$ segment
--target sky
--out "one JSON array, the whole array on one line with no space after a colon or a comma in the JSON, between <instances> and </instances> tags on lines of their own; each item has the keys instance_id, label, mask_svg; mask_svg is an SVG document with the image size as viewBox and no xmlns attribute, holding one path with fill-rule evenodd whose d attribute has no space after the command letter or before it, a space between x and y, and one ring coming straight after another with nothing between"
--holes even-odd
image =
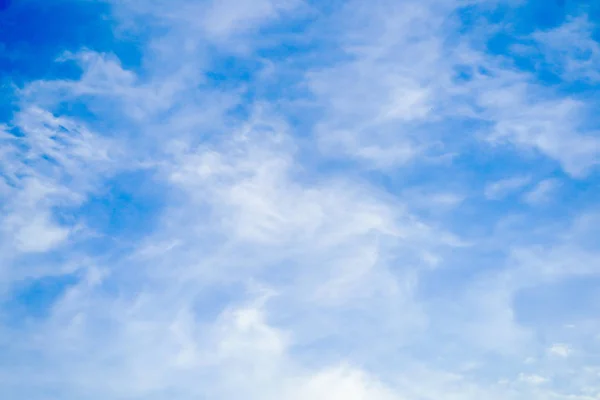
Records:
<instances>
[{"instance_id":1,"label":"sky","mask_svg":"<svg viewBox=\"0 0 600 400\"><path fill-rule=\"evenodd\" d=\"M440 400L600 400L600 2L586 0L2 0L0 4L0 398L14 400Z\"/></svg>"}]
</instances>

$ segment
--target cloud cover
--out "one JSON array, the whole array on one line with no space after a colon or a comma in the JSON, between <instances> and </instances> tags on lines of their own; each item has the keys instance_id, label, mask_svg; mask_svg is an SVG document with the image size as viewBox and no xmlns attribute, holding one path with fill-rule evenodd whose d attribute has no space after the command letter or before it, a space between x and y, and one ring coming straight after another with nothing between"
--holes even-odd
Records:
<instances>
[{"instance_id":1,"label":"cloud cover","mask_svg":"<svg viewBox=\"0 0 600 400\"><path fill-rule=\"evenodd\" d=\"M64 11L64 21L44 18L47 6L33 0L12 3L0 16L7 24L2 37L6 75L0 135L0 250L0 394L13 399L383 399L596 399L600 394L597 329L599 271L597 165L600 157L595 70L595 19L600 15L594 4L551 6L544 20L537 2L497 1L255 1L62 1L51 7ZM47 56L44 74L29 67L34 49ZM16 24L37 25L40 35L23 36ZM59 34L58 24L72 26L69 40Z\"/></svg>"}]
</instances>

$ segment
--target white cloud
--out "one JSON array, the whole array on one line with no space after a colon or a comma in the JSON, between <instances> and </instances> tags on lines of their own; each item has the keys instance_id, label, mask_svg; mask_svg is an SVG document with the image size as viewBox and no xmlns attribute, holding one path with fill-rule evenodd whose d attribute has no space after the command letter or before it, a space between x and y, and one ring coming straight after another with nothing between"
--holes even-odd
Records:
<instances>
[{"instance_id":1,"label":"white cloud","mask_svg":"<svg viewBox=\"0 0 600 400\"><path fill-rule=\"evenodd\" d=\"M490 137L491 143L500 143L507 141L521 148L536 150L559 162L566 172L576 177L584 176L591 168L596 166L600 160L600 141L593 132L586 132L581 130L578 125L582 122L581 115L585 106L582 102L571 99L544 99L529 95L535 88L528 85L519 85L506 88L499 92L489 92L480 100L480 104L488 108L494 123L494 127Z\"/></svg>"},{"instance_id":2,"label":"white cloud","mask_svg":"<svg viewBox=\"0 0 600 400\"><path fill-rule=\"evenodd\" d=\"M551 346L548 350L551 354L562 357L568 357L572 351L569 345L557 343Z\"/></svg>"},{"instance_id":3,"label":"white cloud","mask_svg":"<svg viewBox=\"0 0 600 400\"><path fill-rule=\"evenodd\" d=\"M502 58L486 54L477 47L480 38L458 37L454 46L444 46L444 28L456 21L452 1L433 8L412 2L397 4L382 2L367 11L354 2L349 2L339 14L345 17L337 43L343 51L341 61L317 68L307 74L306 83L314 95L316 107L327 112L318 122L316 133L322 152L333 157L352 157L370 167L387 169L424 159L434 160L454 152L446 137L460 142L484 137L491 145L510 144L520 153L537 153L557 161L567 173L578 177L585 176L600 161L600 142L595 131L586 127L587 114L593 105L569 96L563 96L536 81L533 75L519 70ZM465 132L452 126L460 119L480 121L488 126L481 132ZM456 81L456 69L470 70L468 79Z\"/></svg>"},{"instance_id":4,"label":"white cloud","mask_svg":"<svg viewBox=\"0 0 600 400\"><path fill-rule=\"evenodd\" d=\"M533 205L537 205L549 201L553 194L558 190L560 186L560 182L555 179L546 179L541 181L531 190L523 195L523 200L527 203Z\"/></svg>"},{"instance_id":5,"label":"white cloud","mask_svg":"<svg viewBox=\"0 0 600 400\"><path fill-rule=\"evenodd\" d=\"M548 379L539 375L533 374L525 374L521 373L519 376L519 380L526 383L534 385L538 385L543 384L548 382Z\"/></svg>"},{"instance_id":6,"label":"white cloud","mask_svg":"<svg viewBox=\"0 0 600 400\"><path fill-rule=\"evenodd\" d=\"M209 34L217 37L230 36L234 34L241 33L266 21L275 19L283 12L288 12L298 6L301 2L297 0L283 0L233 1L230 0L226 1L211 1L207 9L203 14L203 22L204 28Z\"/></svg>"},{"instance_id":7,"label":"white cloud","mask_svg":"<svg viewBox=\"0 0 600 400\"><path fill-rule=\"evenodd\" d=\"M69 230L56 225L50 222L48 215L38 215L33 220L17 222L13 220L4 221L13 229L15 236L15 242L17 251L24 252L43 252L52 249L65 240L66 240L69 234ZM21 225L16 229L15 225Z\"/></svg>"},{"instance_id":8,"label":"white cloud","mask_svg":"<svg viewBox=\"0 0 600 400\"><path fill-rule=\"evenodd\" d=\"M319 372L314 375L309 377L300 387L293 387L289 389L289 393L285 398L291 400L313 399L320 400L340 400L344 399L353 400L390 400L401 399L398 395L360 370L354 370L347 367L338 367Z\"/></svg>"},{"instance_id":9,"label":"white cloud","mask_svg":"<svg viewBox=\"0 0 600 400\"><path fill-rule=\"evenodd\" d=\"M380 325L398 338L419 326L420 316L412 301L412 272L428 266L420 253L435 254L453 244L453 236L417 220L399 201L359 181L333 176L306 182L298 178L297 155L286 124L266 111L257 110L249 120L229 127L225 137L194 146L184 131L171 131L171 139L153 162L179 198L161 220L161 229L140 244L140 256L109 264L97 259L98 278L85 280L69 290L51 310L51 317L38 326L44 337L25 331L19 342L32 346L42 361L40 368L54 363L53 371L44 371L48 380L60 383L71 397L94 392L98 397L141 396L172 391L186 398L212 392L216 398L238 397L242 393L256 392L256 399L273 396L272 381L290 382L281 390L293 399L300 393L321 398L351 394L357 398L392 398L392 392L360 369L333 365L306 371L294 361L286 361L288 348L284 332L287 327L303 334L297 340L307 345L319 335L338 337L342 341L371 340ZM199 322L192 308L206 287L219 287L224 281L240 286L257 276L285 291L280 305L264 309L228 307L215 321ZM71 127L70 133L81 132L82 139L58 151L48 144L61 164L59 171L87 181L102 178L103 147L83 145L98 138L88 130L63 117L40 111L34 115L45 117L43 129L27 121L30 131L51 136L63 126ZM56 86L76 90L79 84L59 82L34 84L39 95L49 94L45 104L52 108L50 100ZM278 328L267 325L266 317L282 319L295 308L295 318ZM376 321L371 325L361 326L346 315L347 306L355 309L355 315ZM387 316L400 304L403 309L403 320L390 323ZM78 203L89 194L90 187L82 184L73 195ZM381 309L378 313L362 308L365 300ZM342 321L353 327L352 334L338 330ZM109 286L123 291L123 298L113 298ZM210 376L197 388L195 374ZM112 93L94 93L97 97L112 101ZM175 128L179 118L194 118L189 114L172 116ZM210 369L228 377L212 379ZM131 164L119 160L118 167L129 168ZM290 368L289 377L278 375ZM150 254L145 249L164 249ZM32 378L38 386L45 382ZM280 275L289 277L278 283Z\"/></svg>"},{"instance_id":10,"label":"white cloud","mask_svg":"<svg viewBox=\"0 0 600 400\"><path fill-rule=\"evenodd\" d=\"M531 178L526 176L518 176L516 177L507 178L487 184L484 190L485 197L491 200L496 200L501 199L514 192L520 190L530 183Z\"/></svg>"},{"instance_id":11,"label":"white cloud","mask_svg":"<svg viewBox=\"0 0 600 400\"><path fill-rule=\"evenodd\" d=\"M323 151L332 154L340 153L363 161L378 168L386 168L412 161L417 155L431 151L432 144L425 139L420 124L436 118L434 110L441 94L439 87L447 77L447 71L443 60L444 52L439 35L443 17L427 7L413 2L398 4L381 2L368 9L358 2L348 2L339 15L349 18L345 20L333 19L334 24L341 22L342 30L337 40L350 60L310 72L307 76L307 84L314 94L319 105L327 110L327 116L319 125L317 133Z\"/></svg>"},{"instance_id":12,"label":"white cloud","mask_svg":"<svg viewBox=\"0 0 600 400\"><path fill-rule=\"evenodd\" d=\"M579 80L600 81L600 75L598 71L600 66L600 44L593 38L594 24L590 22L587 14L576 17L569 17L565 23L551 30L534 32L532 38L541 49L543 56L553 69L561 75L564 80Z\"/></svg>"},{"instance_id":13,"label":"white cloud","mask_svg":"<svg viewBox=\"0 0 600 400\"><path fill-rule=\"evenodd\" d=\"M151 54L156 67L163 69L168 66L180 69L182 59L190 63L182 69L191 70L187 67L201 66L210 61L204 57L208 54L207 45L216 45L218 51L246 54L259 44L256 35L261 29L286 16L303 14L305 6L303 0L241 0L237 1L225 0L190 1L182 0L171 1L155 0L148 1L140 0L118 1L110 0L118 17L119 28L127 34L139 32L141 25L154 28L153 32L162 32L150 38L147 56Z\"/></svg>"},{"instance_id":14,"label":"white cloud","mask_svg":"<svg viewBox=\"0 0 600 400\"><path fill-rule=\"evenodd\" d=\"M584 103L562 97L495 58L472 49L467 39L454 49L444 43L455 2L352 2L330 21L347 58L312 68L304 77L317 107L323 107L315 131L292 124L280 102L243 104L244 91L201 86L210 47L249 54L256 31L294 9L297 3L253 2L193 2L130 1L115 6L125 23L140 21L168 32L145 46L146 64L137 72L126 70L114 56L87 51L62 57L79 62L83 73L79 80L37 81L20 90L21 108L14 122L25 135L20 139L4 134L11 145L3 149L3 172L19 184L2 186L5 197L3 243L20 243L20 252L45 251L68 246L69 265L77 264L83 278L49 306L48 315L23 328L0 329L1 343L9 343L29 367L9 369L3 376L19 389L33 387L45 392L58 388L60 398L267 399L438 400L584 398L578 388L555 391L554 383L568 381L569 371L536 362L540 375L526 373L497 385L498 375L523 368L522 360L548 350L536 335L541 328L525 325L513 301L518 291L567 277L596 274L599 255L581 244L588 230L548 231L544 245L521 239L534 230L507 234L481 218L482 238L465 229L468 240L451 232L465 221L449 221L467 196L424 182L413 191L404 191L402 172L390 187L371 180L362 168L328 169L330 157L358 160L371 168L399 168L403 163L427 164L439 154L459 150L464 139L479 150L487 147L478 138L511 143L519 152L533 149L559 162L567 172L582 178L597 160L596 140L581 126ZM82 204L114 171L152 166L169 197L166 209L155 216L158 226L134 244L134 250L109 248L106 254L81 259L70 245L77 223L60 224L53 219L55 206ZM81 100L99 120L111 120L118 132L95 131L93 125L62 114L58 103ZM484 196L497 199L524 188L530 181L521 175L487 185ZM454 117L486 122L482 131L448 129ZM464 63L476 70L470 83L454 83L453 68Z\"/></svg>"},{"instance_id":15,"label":"white cloud","mask_svg":"<svg viewBox=\"0 0 600 400\"><path fill-rule=\"evenodd\" d=\"M98 136L79 121L63 116L58 116L37 106L34 101L22 97L21 109L15 114L12 124L1 136L3 156L0 166L3 181L0 238L3 263L2 270L7 285L24 276L39 276L61 274L63 270L71 270L72 266L60 266L50 262L26 269L19 267L19 257L29 253L43 253L53 251L69 245L72 234L82 228L77 221L59 221L55 209L63 207L73 207L83 202L87 194L97 189L98 175L111 171L116 153L112 141Z\"/></svg>"}]
</instances>

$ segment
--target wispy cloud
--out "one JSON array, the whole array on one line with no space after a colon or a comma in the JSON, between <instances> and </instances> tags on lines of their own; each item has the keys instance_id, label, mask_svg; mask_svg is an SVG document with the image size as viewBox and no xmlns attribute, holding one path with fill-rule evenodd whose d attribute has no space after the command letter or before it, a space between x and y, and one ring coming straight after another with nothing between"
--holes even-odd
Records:
<instances>
[{"instance_id":1,"label":"wispy cloud","mask_svg":"<svg viewBox=\"0 0 600 400\"><path fill-rule=\"evenodd\" d=\"M589 21L588 16L584 14L576 17L571 17L563 24L553 29L534 32L532 38L541 48L542 55L551 66L565 79L569 81L580 80L598 81L600 77L598 73L598 65L600 65L600 46L594 38L595 25Z\"/></svg>"},{"instance_id":2,"label":"wispy cloud","mask_svg":"<svg viewBox=\"0 0 600 400\"><path fill-rule=\"evenodd\" d=\"M547 179L540 182L530 191L523 196L524 201L530 204L534 205L538 204L543 203L549 200L554 192L560 187L560 182L554 179Z\"/></svg>"},{"instance_id":3,"label":"wispy cloud","mask_svg":"<svg viewBox=\"0 0 600 400\"><path fill-rule=\"evenodd\" d=\"M593 97L568 85L575 83L594 89L592 18L569 18L551 29L531 16L531 5L506 1L391 1L361 2L133 0L107 3L105 19L111 36L95 42L84 35L78 46L61 46L48 65L49 73L14 82L13 108L1 116L0 161L0 300L0 391L13 399L106 399L376 399L592 399L600 389L589 355L598 352L594 302L571 314L532 300L551 292L567 303L594 291L600 263L600 247L591 239L597 232L596 168L600 151ZM561 81L551 85L498 44L507 36L517 42L534 41ZM516 33L499 17L504 12L526 21L536 33ZM575 64L565 42L575 40L590 58ZM89 2L71 2L68 7L90 7Z\"/></svg>"},{"instance_id":4,"label":"wispy cloud","mask_svg":"<svg viewBox=\"0 0 600 400\"><path fill-rule=\"evenodd\" d=\"M489 199L500 199L508 195L512 192L520 190L524 187L530 183L531 177L523 176L519 177L508 178L493 182L487 185L486 186L484 192L485 197Z\"/></svg>"},{"instance_id":5,"label":"wispy cloud","mask_svg":"<svg viewBox=\"0 0 600 400\"><path fill-rule=\"evenodd\" d=\"M568 345L564 344L556 343L558 344L554 344L549 348L549 352L554 355L556 355L562 357L568 357L572 351L570 347Z\"/></svg>"}]
</instances>

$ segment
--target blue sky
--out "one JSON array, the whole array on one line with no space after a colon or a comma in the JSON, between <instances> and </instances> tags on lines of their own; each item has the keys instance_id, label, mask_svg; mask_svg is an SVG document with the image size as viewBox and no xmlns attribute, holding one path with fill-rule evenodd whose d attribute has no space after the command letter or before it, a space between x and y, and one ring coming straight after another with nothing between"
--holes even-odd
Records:
<instances>
[{"instance_id":1,"label":"blue sky","mask_svg":"<svg viewBox=\"0 0 600 400\"><path fill-rule=\"evenodd\" d=\"M600 123L600 3L583 0L328 0L14 0L0 2L0 396L17 400L193 399L374 400L591 400L600 398Z\"/></svg>"}]
</instances>

